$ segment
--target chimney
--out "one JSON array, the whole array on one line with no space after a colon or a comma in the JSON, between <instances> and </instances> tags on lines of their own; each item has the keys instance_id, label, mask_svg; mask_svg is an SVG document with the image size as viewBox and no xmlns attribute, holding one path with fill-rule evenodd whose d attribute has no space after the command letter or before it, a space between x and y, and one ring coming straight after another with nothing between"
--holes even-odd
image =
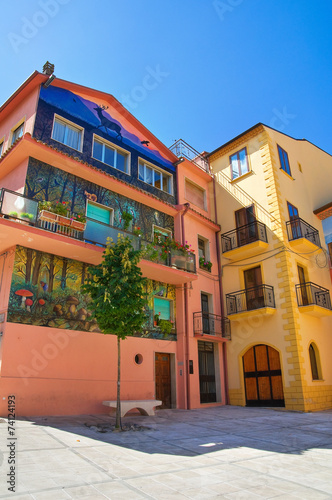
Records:
<instances>
[{"instance_id":1,"label":"chimney","mask_svg":"<svg viewBox=\"0 0 332 500\"><path fill-rule=\"evenodd\" d=\"M48 61L44 64L43 69L43 73L50 76L51 75L54 73L55 66Z\"/></svg>"}]
</instances>

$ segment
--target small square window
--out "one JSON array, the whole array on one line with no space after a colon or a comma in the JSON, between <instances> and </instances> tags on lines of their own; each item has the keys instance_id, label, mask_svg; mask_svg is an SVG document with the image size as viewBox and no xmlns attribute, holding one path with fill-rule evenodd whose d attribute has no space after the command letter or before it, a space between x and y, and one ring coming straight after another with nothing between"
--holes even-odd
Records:
<instances>
[{"instance_id":1,"label":"small square window","mask_svg":"<svg viewBox=\"0 0 332 500\"><path fill-rule=\"evenodd\" d=\"M95 137L94 136L93 143L93 148L92 157L104 163L125 173L129 173L129 154L124 151L120 150L111 144L104 141Z\"/></svg>"},{"instance_id":2,"label":"small square window","mask_svg":"<svg viewBox=\"0 0 332 500\"><path fill-rule=\"evenodd\" d=\"M230 156L231 170L231 175L233 180L249 172L249 167L246 148L244 148Z\"/></svg>"},{"instance_id":3,"label":"small square window","mask_svg":"<svg viewBox=\"0 0 332 500\"><path fill-rule=\"evenodd\" d=\"M152 186L169 194L172 194L172 187L171 180L172 176L163 172L149 164L149 165L142 161L139 161L138 179Z\"/></svg>"},{"instance_id":4,"label":"small square window","mask_svg":"<svg viewBox=\"0 0 332 500\"><path fill-rule=\"evenodd\" d=\"M21 137L22 137L23 133L24 126L24 122L18 126L12 133L11 145L13 145L16 141L17 140Z\"/></svg>"},{"instance_id":5,"label":"small square window","mask_svg":"<svg viewBox=\"0 0 332 500\"><path fill-rule=\"evenodd\" d=\"M286 151L282 149L279 145L277 145L278 149L279 156L280 162L281 167L279 167L289 175L291 176L291 172L288 155Z\"/></svg>"},{"instance_id":6,"label":"small square window","mask_svg":"<svg viewBox=\"0 0 332 500\"><path fill-rule=\"evenodd\" d=\"M52 134L52 139L53 139L70 147L79 151L83 150L82 149L82 142L83 130L75 125L65 121L55 116L53 129Z\"/></svg>"}]
</instances>

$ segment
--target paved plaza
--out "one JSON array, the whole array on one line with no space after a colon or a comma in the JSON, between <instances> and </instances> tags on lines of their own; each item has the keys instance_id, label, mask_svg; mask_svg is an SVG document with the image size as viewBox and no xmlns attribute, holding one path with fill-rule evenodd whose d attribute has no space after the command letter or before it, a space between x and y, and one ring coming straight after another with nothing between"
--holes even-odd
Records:
<instances>
[{"instance_id":1,"label":"paved plaza","mask_svg":"<svg viewBox=\"0 0 332 500\"><path fill-rule=\"evenodd\" d=\"M3 418L0 425L2 455L0 493L0 499L43 500L80 499L85 500L126 499L209 499L214 497L229 499L318 499L332 498L332 411L306 414L281 410L233 407L227 406L187 411L183 410L159 410L155 417L127 416L122 422L145 426L149 429L117 433L108 432L102 433L85 425L96 425L110 422L109 416L39 417L23 418L16 421L15 429L17 440L10 441L7 423ZM7 475L10 471L10 444L15 444L15 492L8 491Z\"/></svg>"}]
</instances>

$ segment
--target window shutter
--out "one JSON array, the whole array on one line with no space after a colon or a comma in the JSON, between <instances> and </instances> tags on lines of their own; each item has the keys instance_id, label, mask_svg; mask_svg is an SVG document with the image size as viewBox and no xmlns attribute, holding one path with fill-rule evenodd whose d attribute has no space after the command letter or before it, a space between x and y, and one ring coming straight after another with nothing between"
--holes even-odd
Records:
<instances>
[{"instance_id":1,"label":"window shutter","mask_svg":"<svg viewBox=\"0 0 332 500\"><path fill-rule=\"evenodd\" d=\"M186 186L186 191L185 195L187 200L192 203L196 206L204 210L205 210L205 190L204 190L193 184L187 181L186 180L185 188Z\"/></svg>"}]
</instances>

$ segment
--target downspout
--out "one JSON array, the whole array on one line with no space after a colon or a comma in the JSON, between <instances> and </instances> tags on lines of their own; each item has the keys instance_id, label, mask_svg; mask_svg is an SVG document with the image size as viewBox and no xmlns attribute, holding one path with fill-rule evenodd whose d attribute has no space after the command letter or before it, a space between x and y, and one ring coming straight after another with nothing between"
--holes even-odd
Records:
<instances>
[{"instance_id":1,"label":"downspout","mask_svg":"<svg viewBox=\"0 0 332 500\"><path fill-rule=\"evenodd\" d=\"M223 321L225 317L223 298L222 276L221 263L221 256L219 236L219 232L217 232L216 235L217 260L218 266L218 272L219 280L220 302L222 321L222 329L223 327ZM229 404L228 380L227 359L226 342L222 342L223 367L224 375L225 404ZM215 177L213 174L213 185L214 201L215 215L215 219L216 225L218 222L217 212L216 191L216 184Z\"/></svg>"},{"instance_id":2,"label":"downspout","mask_svg":"<svg viewBox=\"0 0 332 500\"><path fill-rule=\"evenodd\" d=\"M190 402L190 386L189 363L189 329L188 306L188 293L187 282L184 285L184 296L185 318L185 337L186 341L185 348L185 357L186 379L186 409L191 409ZM181 215L182 237L182 243L184 246L186 239L185 241L185 236L184 217L189 209L191 205L188 203L184 203L185 208Z\"/></svg>"}]
</instances>

